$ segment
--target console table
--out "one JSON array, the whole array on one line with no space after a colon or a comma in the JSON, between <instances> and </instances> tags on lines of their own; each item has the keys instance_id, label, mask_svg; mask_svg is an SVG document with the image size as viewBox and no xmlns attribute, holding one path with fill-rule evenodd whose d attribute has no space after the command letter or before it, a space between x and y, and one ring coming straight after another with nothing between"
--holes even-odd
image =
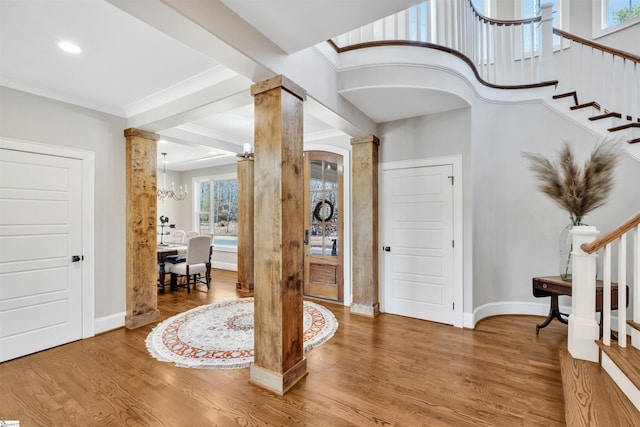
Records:
<instances>
[{"instance_id":1,"label":"console table","mask_svg":"<svg viewBox=\"0 0 640 427\"><path fill-rule=\"evenodd\" d=\"M561 295L572 296L572 283L563 280L558 276L547 276L545 277L534 277L532 280L532 289L534 297L551 297L551 304L549 314L545 321L541 324L536 325L536 334L538 334L539 330L547 326L554 318L565 324L569 322L561 317L567 315L559 312L558 297ZM597 279L596 284L596 310L602 317L603 303L603 281ZM611 283L611 309L615 311L618 307L618 283ZM600 323L600 336L602 336L602 320ZM629 289L627 285L626 290L628 302Z\"/></svg>"}]
</instances>

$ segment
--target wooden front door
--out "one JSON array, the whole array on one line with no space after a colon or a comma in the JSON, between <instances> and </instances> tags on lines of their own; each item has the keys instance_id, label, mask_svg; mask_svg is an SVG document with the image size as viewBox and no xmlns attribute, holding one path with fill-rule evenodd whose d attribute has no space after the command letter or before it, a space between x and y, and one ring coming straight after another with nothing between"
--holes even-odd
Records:
<instances>
[{"instance_id":1,"label":"wooden front door","mask_svg":"<svg viewBox=\"0 0 640 427\"><path fill-rule=\"evenodd\" d=\"M333 153L314 151L304 152L305 160L305 233L304 292L305 296L321 298L337 301L343 301L343 171L342 156Z\"/></svg>"}]
</instances>

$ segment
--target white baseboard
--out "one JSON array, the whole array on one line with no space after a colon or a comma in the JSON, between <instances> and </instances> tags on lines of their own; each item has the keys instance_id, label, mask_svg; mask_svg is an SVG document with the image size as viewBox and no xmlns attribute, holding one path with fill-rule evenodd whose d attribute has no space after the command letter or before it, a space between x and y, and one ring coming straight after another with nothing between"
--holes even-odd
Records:
<instances>
[{"instance_id":1,"label":"white baseboard","mask_svg":"<svg viewBox=\"0 0 640 427\"><path fill-rule=\"evenodd\" d=\"M486 304L476 308L473 313L472 318L465 318L465 327L474 328L477 323L481 320L488 317L500 315L524 315L547 316L549 313L550 304L548 301L539 303L527 302L502 302ZM567 306L559 306L560 312L568 314L571 313L571 307ZM471 326L466 326L468 321Z\"/></svg>"},{"instance_id":2,"label":"white baseboard","mask_svg":"<svg viewBox=\"0 0 640 427\"><path fill-rule=\"evenodd\" d=\"M215 261L212 262L212 267L215 268L220 269L234 271L238 271L237 264L225 262Z\"/></svg>"},{"instance_id":3,"label":"white baseboard","mask_svg":"<svg viewBox=\"0 0 640 427\"><path fill-rule=\"evenodd\" d=\"M94 322L94 330L95 334L97 334L105 332L125 326L125 312L124 312L114 314L95 319Z\"/></svg>"}]
</instances>

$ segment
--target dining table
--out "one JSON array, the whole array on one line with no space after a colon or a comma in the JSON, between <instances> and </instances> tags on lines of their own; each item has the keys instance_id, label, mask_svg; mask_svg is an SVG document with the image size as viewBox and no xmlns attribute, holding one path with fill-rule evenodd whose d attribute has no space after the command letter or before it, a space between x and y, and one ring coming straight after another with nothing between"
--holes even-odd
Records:
<instances>
[{"instance_id":1,"label":"dining table","mask_svg":"<svg viewBox=\"0 0 640 427\"><path fill-rule=\"evenodd\" d=\"M159 268L159 273L158 288L162 294L164 293L165 281L165 264L168 257L174 255L186 255L188 245L182 244L177 244L166 243L162 244L157 244L157 260Z\"/></svg>"}]
</instances>

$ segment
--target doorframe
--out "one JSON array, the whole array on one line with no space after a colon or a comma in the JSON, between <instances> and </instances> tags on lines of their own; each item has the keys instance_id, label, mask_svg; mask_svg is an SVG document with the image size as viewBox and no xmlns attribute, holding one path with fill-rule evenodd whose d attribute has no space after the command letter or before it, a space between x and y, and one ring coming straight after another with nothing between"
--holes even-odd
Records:
<instances>
[{"instance_id":1,"label":"doorframe","mask_svg":"<svg viewBox=\"0 0 640 427\"><path fill-rule=\"evenodd\" d=\"M453 285L454 311L454 321L453 326L463 328L463 320L464 289L463 276L464 265L463 260L464 247L463 232L463 183L462 156L458 155L387 162L380 163L379 176L379 206L378 211L379 219L379 235L382 243L386 241L384 226L385 222L384 213L385 198L384 189L384 176L386 171L425 167L452 165L454 178L453 193L453 238L455 242L453 253ZM385 312L384 302L385 298L384 268L383 251L379 251L379 277L381 278L379 286L381 311Z\"/></svg>"},{"instance_id":2,"label":"doorframe","mask_svg":"<svg viewBox=\"0 0 640 427\"><path fill-rule=\"evenodd\" d=\"M81 161L82 189L82 252L83 258L82 267L82 338L86 339L95 335L95 305L94 301L95 287L94 277L95 265L95 252L94 247L95 225L94 191L95 173L95 153L82 150L21 140L0 137L0 148L37 154L76 159Z\"/></svg>"},{"instance_id":3,"label":"doorframe","mask_svg":"<svg viewBox=\"0 0 640 427\"><path fill-rule=\"evenodd\" d=\"M343 305L350 308L352 301L352 286L351 271L352 267L351 224L351 151L338 146L318 144L308 144L304 143L303 151L323 151L341 155L343 160L343 242Z\"/></svg>"}]
</instances>

